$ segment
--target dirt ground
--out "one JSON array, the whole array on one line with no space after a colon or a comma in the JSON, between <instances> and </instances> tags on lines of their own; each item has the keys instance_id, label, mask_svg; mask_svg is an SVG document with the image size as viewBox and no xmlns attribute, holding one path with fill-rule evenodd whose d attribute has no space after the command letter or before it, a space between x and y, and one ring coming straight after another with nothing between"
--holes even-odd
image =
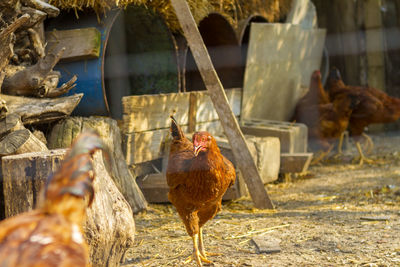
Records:
<instances>
[{"instance_id":1,"label":"dirt ground","mask_svg":"<svg viewBox=\"0 0 400 267\"><path fill-rule=\"evenodd\" d=\"M208 258L214 262L210 266L400 266L400 136L373 136L375 146L370 158L378 159L379 163L360 166L349 161L341 162L330 162L310 167L308 174L294 179L290 182L282 182L268 185L267 189L276 207L276 211L266 211L254 209L250 199L246 198L224 203L223 210L204 228L206 249L211 252L222 253ZM192 253L192 243L172 205L151 205L147 213L136 216L137 235L134 247L128 252L124 266L184 266L184 260ZM257 237L268 239L279 239L281 251L273 254L260 253L252 238ZM354 145L350 145L349 155L355 155ZM196 266L193 261L185 266Z\"/></svg>"}]
</instances>

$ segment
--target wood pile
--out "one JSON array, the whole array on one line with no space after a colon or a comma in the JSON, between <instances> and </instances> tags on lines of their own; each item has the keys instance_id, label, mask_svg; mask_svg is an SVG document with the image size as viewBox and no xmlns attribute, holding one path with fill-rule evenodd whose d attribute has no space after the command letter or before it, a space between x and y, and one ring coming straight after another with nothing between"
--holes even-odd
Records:
<instances>
[{"instance_id":1,"label":"wood pile","mask_svg":"<svg viewBox=\"0 0 400 267\"><path fill-rule=\"evenodd\" d=\"M43 23L45 19L58 16L59 9L40 0L2 0L0 4L0 127L0 157L16 154L31 152L48 151L44 134L39 130L48 123L68 116L80 102L83 94L78 94L65 97L60 97L75 86L76 76L66 83L58 87L60 73L53 69L65 51L64 47L51 51L45 51L46 43ZM3 194L0 194L0 217L3 218L4 214Z\"/></svg>"},{"instance_id":2,"label":"wood pile","mask_svg":"<svg viewBox=\"0 0 400 267\"><path fill-rule=\"evenodd\" d=\"M75 86L76 76L61 86L58 85L61 74L53 69L60 60L80 60L84 58L98 58L100 51L100 32L94 28L77 29L69 31L45 32L43 22L46 18L54 17L59 14L59 9L41 0L0 0L0 156L1 160L0 207L0 220L30 210L40 205L41 191L50 174L57 170L65 154L65 149L53 150L57 148L68 148L78 134L88 128L96 129L109 147L112 155L112 165L110 169L106 168L100 154L95 154L94 165L97 177L94 183L96 197L91 207L87 211L87 219L84 229L90 249L90 257L92 266L119 266L127 249L133 246L135 231L133 214L147 209L147 203L130 172L122 154L120 133L116 121L108 119L69 117L83 97L83 93L61 97ZM71 35L83 41L70 40ZM84 56L79 52L86 50Z\"/></svg>"},{"instance_id":3,"label":"wood pile","mask_svg":"<svg viewBox=\"0 0 400 267\"><path fill-rule=\"evenodd\" d=\"M59 13L59 9L40 0L7 0L0 2L0 86L1 90L0 99L0 117L1 121L0 138L0 156L27 152L42 151L47 149L46 144L29 132L39 124L47 123L70 115L81 99L82 95L77 95L66 97L59 97L75 86L76 76L58 88L60 73L53 70L65 50L64 46L51 52L45 52L46 45L43 22L47 17L56 17Z\"/></svg>"}]
</instances>

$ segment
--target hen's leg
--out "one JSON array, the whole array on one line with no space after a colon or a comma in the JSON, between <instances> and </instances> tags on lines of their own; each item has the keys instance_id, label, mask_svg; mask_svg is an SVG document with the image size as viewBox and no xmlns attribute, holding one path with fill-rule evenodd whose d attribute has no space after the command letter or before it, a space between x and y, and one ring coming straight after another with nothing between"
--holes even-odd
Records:
<instances>
[{"instance_id":1,"label":"hen's leg","mask_svg":"<svg viewBox=\"0 0 400 267\"><path fill-rule=\"evenodd\" d=\"M205 251L205 248L203 240L203 233L202 228L206 222L212 219L217 213L217 212L221 210L221 200L220 200L216 202L216 203L208 205L208 206L198 212L199 222L199 248L200 252L204 257L209 256L215 255L219 255L221 254L214 253L210 253Z\"/></svg>"},{"instance_id":2,"label":"hen's leg","mask_svg":"<svg viewBox=\"0 0 400 267\"><path fill-rule=\"evenodd\" d=\"M192 256L187 259L184 263L185 265L193 260L195 260L198 265L198 266L202 266L202 262L209 263L213 263L210 261L204 256L200 253L198 244L199 242L199 234L195 234L192 236L193 244L193 251Z\"/></svg>"},{"instance_id":3,"label":"hen's leg","mask_svg":"<svg viewBox=\"0 0 400 267\"><path fill-rule=\"evenodd\" d=\"M206 252L205 249L203 241L203 232L201 226L199 229L199 250L202 256L206 258L206 256L217 256L222 254L219 253L214 253Z\"/></svg>"},{"instance_id":4,"label":"hen's leg","mask_svg":"<svg viewBox=\"0 0 400 267\"><path fill-rule=\"evenodd\" d=\"M370 138L367 134L363 133L362 132L362 136L366 139L366 154L369 154L372 150L374 146L374 144L371 137Z\"/></svg>"},{"instance_id":5,"label":"hen's leg","mask_svg":"<svg viewBox=\"0 0 400 267\"><path fill-rule=\"evenodd\" d=\"M362 150L361 146L359 142L356 142L356 146L358 151L360 155L360 158L359 165L363 165L364 162L366 162L370 164L374 162L372 159L368 159L367 156L366 158Z\"/></svg>"},{"instance_id":6,"label":"hen's leg","mask_svg":"<svg viewBox=\"0 0 400 267\"><path fill-rule=\"evenodd\" d=\"M346 137L346 141L348 138L348 133L347 131L343 131L340 136L338 146L338 151L335 157L337 157L342 154L343 154L343 143L345 135Z\"/></svg>"},{"instance_id":7,"label":"hen's leg","mask_svg":"<svg viewBox=\"0 0 400 267\"><path fill-rule=\"evenodd\" d=\"M202 256L206 257L207 256L205 250L203 240L203 233L202 228L199 228L199 250Z\"/></svg>"}]
</instances>

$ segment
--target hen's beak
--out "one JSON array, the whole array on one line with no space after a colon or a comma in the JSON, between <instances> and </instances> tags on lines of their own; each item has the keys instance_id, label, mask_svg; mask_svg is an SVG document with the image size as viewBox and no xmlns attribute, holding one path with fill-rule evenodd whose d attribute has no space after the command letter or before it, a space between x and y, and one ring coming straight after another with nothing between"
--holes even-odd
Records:
<instances>
[{"instance_id":1,"label":"hen's beak","mask_svg":"<svg viewBox=\"0 0 400 267\"><path fill-rule=\"evenodd\" d=\"M202 150L203 146L201 145L197 145L199 146L194 146L194 155L197 157L200 151Z\"/></svg>"}]
</instances>

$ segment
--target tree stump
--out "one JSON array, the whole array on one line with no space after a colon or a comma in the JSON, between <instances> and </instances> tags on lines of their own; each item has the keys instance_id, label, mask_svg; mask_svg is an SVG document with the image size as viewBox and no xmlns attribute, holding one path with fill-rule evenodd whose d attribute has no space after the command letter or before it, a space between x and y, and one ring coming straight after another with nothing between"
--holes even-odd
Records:
<instances>
[{"instance_id":1,"label":"tree stump","mask_svg":"<svg viewBox=\"0 0 400 267\"><path fill-rule=\"evenodd\" d=\"M77 135L86 129L96 129L105 143L109 146L112 157L111 176L117 187L131 206L133 213L137 213L146 209L147 207L147 202L144 197L134 178L130 172L123 156L121 145L121 134L116 121L112 119L104 117L91 117L87 118L79 117L71 117L60 122L53 127L49 137L48 144L51 149L62 148L69 147Z\"/></svg>"},{"instance_id":2,"label":"tree stump","mask_svg":"<svg viewBox=\"0 0 400 267\"><path fill-rule=\"evenodd\" d=\"M25 153L27 152L48 151L47 146L28 130L24 127L22 123L19 115L14 114L10 114L0 120L0 157L5 155ZM1 179L0 183L0 220L5 218L6 214L4 196L3 181ZM3 177L0 171L0 179ZM35 202L33 199L31 202L31 204ZM1 163L0 168L1 170Z\"/></svg>"},{"instance_id":3,"label":"tree stump","mask_svg":"<svg viewBox=\"0 0 400 267\"><path fill-rule=\"evenodd\" d=\"M34 135L27 129L23 129L21 130L13 131L2 139L0 142L0 156L15 154L19 154L31 152L46 151L48 150L47 146L42 142Z\"/></svg>"},{"instance_id":4,"label":"tree stump","mask_svg":"<svg viewBox=\"0 0 400 267\"><path fill-rule=\"evenodd\" d=\"M47 151L27 153L2 157L3 183L5 210L5 217L10 217L23 212L31 210L36 207L36 206L39 201L39 193L43 184L53 171L55 171L60 165L65 153L65 150L59 150L55 151Z\"/></svg>"},{"instance_id":5,"label":"tree stump","mask_svg":"<svg viewBox=\"0 0 400 267\"><path fill-rule=\"evenodd\" d=\"M94 166L96 177L94 184L95 197L91 207L87 211L87 216L85 228L85 235L88 241L90 248L90 256L93 266L109 266L120 266L126 251L133 246L134 242L135 228L133 213L129 204L116 186L110 175L107 171L103 162L102 154L99 150L94 156Z\"/></svg>"},{"instance_id":6,"label":"tree stump","mask_svg":"<svg viewBox=\"0 0 400 267\"><path fill-rule=\"evenodd\" d=\"M94 266L119 266L122 259L127 249L133 246L135 230L135 225L131 208L115 185L105 167L101 152L96 152L93 161L94 169L96 176L94 183L95 197L91 207L87 209L87 219L84 227L85 235L89 245L91 264ZM40 200L43 195L40 190L45 184L47 177L54 171L58 169L66 152L65 148L43 152L29 153L2 157L4 180L7 216L11 216L25 211L32 210L36 205L40 205Z\"/></svg>"}]
</instances>

